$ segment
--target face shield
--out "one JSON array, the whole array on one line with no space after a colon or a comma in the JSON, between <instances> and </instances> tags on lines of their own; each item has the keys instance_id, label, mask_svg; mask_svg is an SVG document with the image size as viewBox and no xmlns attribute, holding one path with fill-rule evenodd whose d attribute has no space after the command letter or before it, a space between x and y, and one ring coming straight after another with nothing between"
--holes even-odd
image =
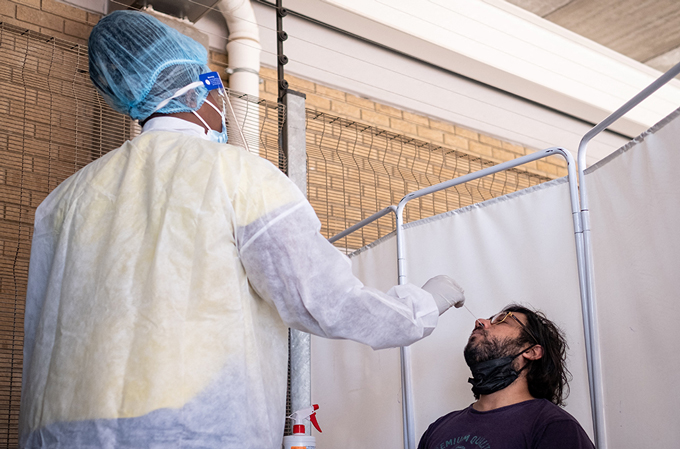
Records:
<instances>
[{"instance_id":1,"label":"face shield","mask_svg":"<svg viewBox=\"0 0 680 449\"><path fill-rule=\"evenodd\" d=\"M209 106L216 110L221 117L222 121L222 131L213 130L196 111L191 111L205 126L208 131L207 135L209 140L221 143L226 143L228 139L228 125L233 124L238 134L235 139L232 135L231 144L240 145L249 151L248 145L243 132L242 128L236 119L235 113L231 102L218 73L216 72L209 72L200 75L198 81L189 84L178 90L170 97L159 103L154 112L160 110L172 100L200 87L205 87L211 95L205 100ZM212 103L216 100L217 104Z\"/></svg>"}]
</instances>

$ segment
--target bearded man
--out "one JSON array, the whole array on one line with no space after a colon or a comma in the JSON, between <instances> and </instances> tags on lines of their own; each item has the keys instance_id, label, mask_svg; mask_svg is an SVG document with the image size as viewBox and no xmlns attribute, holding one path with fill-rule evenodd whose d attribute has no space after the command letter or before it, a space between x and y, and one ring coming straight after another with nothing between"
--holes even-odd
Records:
<instances>
[{"instance_id":1,"label":"bearded man","mask_svg":"<svg viewBox=\"0 0 680 449\"><path fill-rule=\"evenodd\" d=\"M430 449L448 447L459 449L473 448L490 449L548 448L553 449L594 449L594 445L576 419L561 407L568 393L569 372L566 367L566 341L560 329L540 312L517 305L511 305L489 319L478 319L464 351L464 355L473 377L469 379L476 402L465 409L449 413L431 424L420 440L418 449Z\"/></svg>"}]
</instances>

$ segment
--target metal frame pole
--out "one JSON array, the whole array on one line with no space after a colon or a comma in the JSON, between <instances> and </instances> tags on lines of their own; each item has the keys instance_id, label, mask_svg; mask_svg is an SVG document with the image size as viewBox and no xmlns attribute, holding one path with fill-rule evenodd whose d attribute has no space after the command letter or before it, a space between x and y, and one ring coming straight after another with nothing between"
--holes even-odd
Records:
<instances>
[{"instance_id":1,"label":"metal frame pole","mask_svg":"<svg viewBox=\"0 0 680 449\"><path fill-rule=\"evenodd\" d=\"M415 449L415 428L414 405L412 382L411 348L408 346L400 347L402 393L402 405L403 427L404 449ZM403 210L407 202L403 198L397 207L396 218L396 228L398 275L398 284L402 285L407 283L405 262L406 258L405 251L403 229Z\"/></svg>"},{"instance_id":2,"label":"metal frame pole","mask_svg":"<svg viewBox=\"0 0 680 449\"><path fill-rule=\"evenodd\" d=\"M400 202L397 207L397 248L399 283L401 285L407 283L406 264L406 258L403 233L403 212L407 203L414 199L451 187L530 162L553 155L560 155L566 159L567 163L569 189L576 248L582 310L586 311L585 268L585 260L582 227L578 201L578 189L575 164L573 156L563 148L555 147L540 151L500 164L419 190L408 194ZM402 358L402 385L404 432L404 449L415 449L415 432L412 389L410 347L403 347L401 352ZM584 315L584 328L586 328L586 316ZM588 371L592 371L589 363ZM590 336L586 334L586 340Z\"/></svg>"},{"instance_id":3,"label":"metal frame pole","mask_svg":"<svg viewBox=\"0 0 680 449\"><path fill-rule=\"evenodd\" d=\"M307 196L306 150L305 121L305 94L290 90L286 90L282 100L286 108L286 119L284 123L282 145L287 158L286 173L291 181L299 188L305 197ZM290 328L289 337L290 390L290 404L292 412L308 407L312 404L311 393L311 334ZM311 435L311 426L305 426L306 435Z\"/></svg>"},{"instance_id":4,"label":"metal frame pole","mask_svg":"<svg viewBox=\"0 0 680 449\"><path fill-rule=\"evenodd\" d=\"M596 445L599 449L607 449L607 441L603 391L601 360L599 336L599 328L597 322L597 311L594 284L594 273L592 249L590 230L589 206L587 190L587 182L585 176L587 146L592 139L641 102L680 73L680 63L673 67L614 112L586 133L579 144L578 155L579 188L581 211L581 221L583 225L583 241L585 249L586 273L586 294L588 310L588 327L591 334L590 341L591 365L593 369L592 379L591 402L595 433Z\"/></svg>"},{"instance_id":5,"label":"metal frame pole","mask_svg":"<svg viewBox=\"0 0 680 449\"><path fill-rule=\"evenodd\" d=\"M391 205L352 226L330 238L328 240L331 244L338 240L369 224L378 219L388 214L390 211L396 213L396 206Z\"/></svg>"}]
</instances>

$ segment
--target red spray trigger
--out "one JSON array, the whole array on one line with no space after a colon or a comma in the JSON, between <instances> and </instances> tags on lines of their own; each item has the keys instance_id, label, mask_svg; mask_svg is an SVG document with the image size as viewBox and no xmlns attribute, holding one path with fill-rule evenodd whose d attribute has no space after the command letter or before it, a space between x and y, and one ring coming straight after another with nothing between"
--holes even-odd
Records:
<instances>
[{"instance_id":1,"label":"red spray trigger","mask_svg":"<svg viewBox=\"0 0 680 449\"><path fill-rule=\"evenodd\" d=\"M307 419L312 422L317 431L322 432L319 426L315 415L315 411L319 409L319 405L315 404L310 407L296 411L287 418L293 419L294 421L293 431L294 435L304 434L305 432L304 423L303 419Z\"/></svg>"},{"instance_id":2,"label":"red spray trigger","mask_svg":"<svg viewBox=\"0 0 680 449\"><path fill-rule=\"evenodd\" d=\"M322 431L320 428L316 418L316 414L314 411L309 417L309 419L318 432L322 433ZM314 405L314 410L316 410L318 409L318 405Z\"/></svg>"}]
</instances>

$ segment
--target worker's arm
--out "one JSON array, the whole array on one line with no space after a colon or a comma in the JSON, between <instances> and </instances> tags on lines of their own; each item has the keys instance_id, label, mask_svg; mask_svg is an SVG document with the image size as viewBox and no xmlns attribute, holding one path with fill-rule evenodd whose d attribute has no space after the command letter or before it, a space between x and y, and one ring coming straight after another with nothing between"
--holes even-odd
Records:
<instances>
[{"instance_id":1,"label":"worker's arm","mask_svg":"<svg viewBox=\"0 0 680 449\"><path fill-rule=\"evenodd\" d=\"M239 231L241 259L252 287L261 297L275 306L288 326L324 337L350 339L367 344L376 349L410 344L433 332L440 311L431 294L411 284L393 287L387 294L365 286L353 275L349 259L332 246L319 232L320 224L308 201L303 200L280 208Z\"/></svg>"}]
</instances>

